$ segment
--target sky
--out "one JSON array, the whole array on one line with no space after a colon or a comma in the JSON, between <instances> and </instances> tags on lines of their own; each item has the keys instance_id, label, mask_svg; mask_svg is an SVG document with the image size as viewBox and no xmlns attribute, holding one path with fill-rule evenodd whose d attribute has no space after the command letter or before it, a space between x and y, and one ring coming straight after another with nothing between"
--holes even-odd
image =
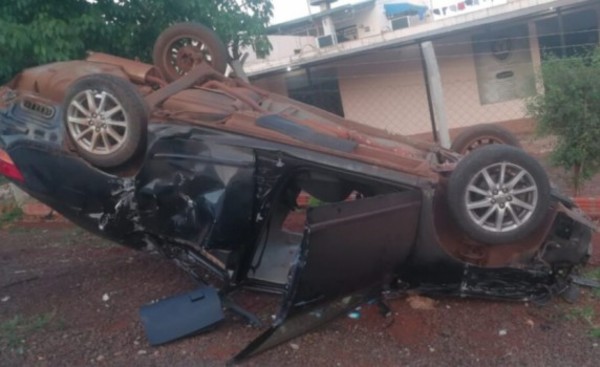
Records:
<instances>
[{"instance_id":1,"label":"sky","mask_svg":"<svg viewBox=\"0 0 600 367\"><path fill-rule=\"evenodd\" d=\"M309 15L307 0L272 0L274 7L274 15L271 21L271 24L276 24ZM339 0L332 4L333 7L343 5L357 3L365 0ZM312 9L312 13L318 12L319 8L314 6Z\"/></svg>"}]
</instances>

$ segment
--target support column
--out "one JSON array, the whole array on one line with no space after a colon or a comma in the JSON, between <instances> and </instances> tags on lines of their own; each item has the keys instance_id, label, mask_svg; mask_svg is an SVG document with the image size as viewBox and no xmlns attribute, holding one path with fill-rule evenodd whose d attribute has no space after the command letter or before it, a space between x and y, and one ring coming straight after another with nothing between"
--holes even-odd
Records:
<instances>
[{"instance_id":1,"label":"support column","mask_svg":"<svg viewBox=\"0 0 600 367\"><path fill-rule=\"evenodd\" d=\"M438 137L440 145L445 148L450 148L451 143L450 139L444 100L442 82L438 64L433 45L431 41L421 42L421 49L425 66L424 72L426 75L428 95L430 102L430 108L433 112L433 126L434 134Z\"/></svg>"}]
</instances>

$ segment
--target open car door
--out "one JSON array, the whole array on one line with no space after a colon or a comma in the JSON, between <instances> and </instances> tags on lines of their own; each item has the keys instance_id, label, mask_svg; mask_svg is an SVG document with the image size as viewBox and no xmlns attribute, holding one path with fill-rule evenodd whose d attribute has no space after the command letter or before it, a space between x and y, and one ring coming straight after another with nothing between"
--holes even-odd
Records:
<instances>
[{"instance_id":1,"label":"open car door","mask_svg":"<svg viewBox=\"0 0 600 367\"><path fill-rule=\"evenodd\" d=\"M281 309L273 326L253 341L233 359L235 363L318 327L379 294L384 284L391 281L395 272L407 258L415 242L421 205L421 191L406 191L397 193L321 206L309 209L300 251L296 264L290 271L289 280Z\"/></svg>"}]
</instances>

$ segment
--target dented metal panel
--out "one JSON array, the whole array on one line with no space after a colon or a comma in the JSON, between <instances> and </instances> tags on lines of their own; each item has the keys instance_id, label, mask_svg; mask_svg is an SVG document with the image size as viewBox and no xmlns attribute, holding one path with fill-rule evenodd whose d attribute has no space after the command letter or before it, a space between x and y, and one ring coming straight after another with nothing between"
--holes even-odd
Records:
<instances>
[{"instance_id":1,"label":"dented metal panel","mask_svg":"<svg viewBox=\"0 0 600 367\"><path fill-rule=\"evenodd\" d=\"M550 186L547 179L524 152L504 147L487 147L487 163L464 157L436 145L388 133L253 87L240 79L226 77L199 59L182 77L167 84L156 67L106 54L92 54L88 60L50 64L25 70L0 90L0 149L7 152L4 167L23 176L20 187L82 227L127 246L166 255L198 279L198 266L216 275L222 286L218 293L227 308L253 321L257 319L227 298L232 291L244 287L282 294L281 308L273 326L235 357L237 362L323 324L365 300L398 291L413 290L423 293L519 300L534 300L563 292L571 283L571 274L589 259L593 224L567 199L537 188ZM510 159L520 168L538 177L535 195L546 195L535 215L539 219L519 236L507 236L498 241L463 226L471 217L460 216L461 195L450 195L450 188L467 188L484 202L499 189L493 183L516 185L503 181ZM111 86L140 97L120 104L132 104L141 119L125 123L142 124L132 155L100 170L84 160L80 138L66 133L70 123L87 127L96 137L107 118L101 114L99 124L95 100L103 101L107 91L97 91L98 73L111 80ZM84 87L86 109L63 100L78 78L91 76ZM207 308L211 316L197 326L198 330L222 318L216 290L211 289ZM473 172L485 175L487 186L468 186L461 181ZM296 232L283 226L289 217L301 224ZM69 106L83 113L68 117ZM515 189L514 195L533 195L528 191ZM184 318L174 317L173 322L186 324ZM494 214L501 225L505 215ZM164 310L158 306L158 323ZM518 166L532 164L530 171ZM177 337L179 327L168 339Z\"/></svg>"},{"instance_id":2,"label":"dented metal panel","mask_svg":"<svg viewBox=\"0 0 600 367\"><path fill-rule=\"evenodd\" d=\"M299 260L291 279L292 286L286 302L289 312L293 313L307 306L320 303L378 283L382 285L393 276L396 269L401 268L415 244L421 200L421 191L407 191L354 201L338 203L310 209L307 216L307 226Z\"/></svg>"},{"instance_id":3,"label":"dented metal panel","mask_svg":"<svg viewBox=\"0 0 600 367\"><path fill-rule=\"evenodd\" d=\"M385 285L390 282L398 268L402 267L414 245L418 226L418 215L421 203L420 191L407 191L354 201L344 202L312 208L308 212L306 228L299 256L295 266L291 271L289 283L281 308L274 326L254 341L235 358L239 360L260 352L315 328L366 300L370 296L377 295Z\"/></svg>"}]
</instances>

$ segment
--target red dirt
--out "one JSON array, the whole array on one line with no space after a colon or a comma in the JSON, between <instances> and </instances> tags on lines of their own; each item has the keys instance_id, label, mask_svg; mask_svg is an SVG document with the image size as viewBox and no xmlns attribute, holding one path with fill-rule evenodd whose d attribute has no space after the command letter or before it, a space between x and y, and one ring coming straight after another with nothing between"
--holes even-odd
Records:
<instances>
[{"instance_id":1,"label":"red dirt","mask_svg":"<svg viewBox=\"0 0 600 367\"><path fill-rule=\"evenodd\" d=\"M138 307L152 300L192 289L195 284L169 261L115 246L77 229L26 229L16 228L0 231L0 300L11 297L0 305L0 364L4 366L34 365L39 366L70 365L186 366L193 365L220 366L261 332L236 317L230 317L213 332L155 348L147 345L138 316ZM440 298L432 310L413 309L404 298L389 301L393 316L384 318L375 305L362 306L360 319L341 318L317 331L310 333L249 360L245 365L252 366L322 366L378 366L485 365L562 366L566 365L593 366L600 355L599 340L588 336L591 327L579 314L591 308L595 323L600 307L596 298L586 291L581 300L573 306L557 299L542 307L526 304ZM277 306L278 297L244 291L237 298L239 303L255 312L267 323ZM17 342L9 343L5 323L18 315L30 325L35 317L50 315L49 323L37 328L25 327L16 332ZM105 302L102 298L105 294L110 298ZM501 330L507 331L505 336L499 335Z\"/></svg>"},{"instance_id":2,"label":"red dirt","mask_svg":"<svg viewBox=\"0 0 600 367\"><path fill-rule=\"evenodd\" d=\"M0 366L72 366L95 365L118 366L221 366L263 330L250 327L238 317L230 315L215 331L159 347L151 347L145 339L138 315L138 307L152 300L191 290L195 286L188 276L169 261L114 245L63 223L22 223L0 231ZM411 308L405 297L388 301L393 316L384 318L375 305L362 306L358 320L343 317L319 329L264 353L246 362L246 366L481 366L595 366L600 356L600 340L589 335L600 322L600 293L584 290L579 301L571 305L557 298L544 307L521 303L512 303L450 298L440 298L431 310ZM235 299L256 314L268 324L278 305L279 297L243 291ZM525 144L525 148L538 155L551 143L540 141ZM600 177L585 188L589 195L600 195ZM594 238L596 250L592 263L600 265L600 235ZM567 181L553 169L549 169L554 181L565 189ZM289 227L297 227L297 218L290 217Z\"/></svg>"}]
</instances>

